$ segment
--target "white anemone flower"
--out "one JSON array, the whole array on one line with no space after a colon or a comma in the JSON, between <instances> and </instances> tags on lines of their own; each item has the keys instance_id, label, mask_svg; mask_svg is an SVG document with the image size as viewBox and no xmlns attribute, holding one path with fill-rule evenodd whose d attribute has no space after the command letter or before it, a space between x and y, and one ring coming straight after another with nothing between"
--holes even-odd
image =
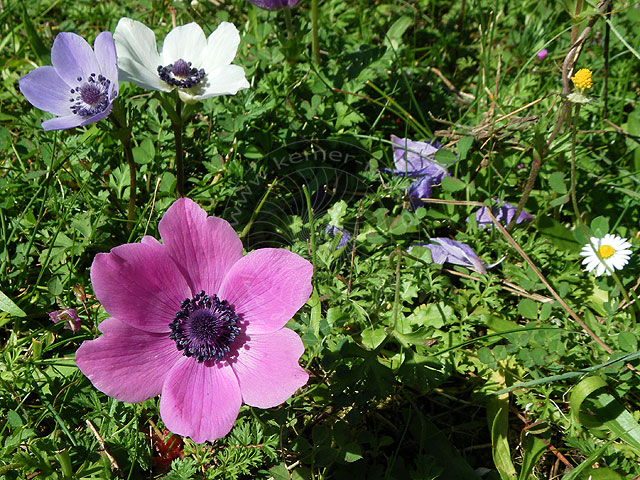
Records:
<instances>
[{"instance_id":1,"label":"white anemone flower","mask_svg":"<svg viewBox=\"0 0 640 480\"><path fill-rule=\"evenodd\" d=\"M127 18L120 18L113 35L116 47L120 80L129 81L145 89L156 90L167 92L177 88L180 97L184 102L191 103L219 95L236 94L239 90L250 87L242 67L231 64L235 56L240 40L239 32L234 25L228 22L222 22L215 31L206 37L201 27L195 22L173 28L165 38L160 54L157 49L155 35L152 30L140 22Z\"/></svg>"},{"instance_id":2,"label":"white anemone flower","mask_svg":"<svg viewBox=\"0 0 640 480\"><path fill-rule=\"evenodd\" d=\"M595 275L599 276L605 273L610 276L612 271L622 269L628 262L632 252L629 248L631 247L631 243L618 235L607 234L602 238L590 237L590 244L586 244L580 253L580 255L585 257L582 263L589 272L595 269Z\"/></svg>"}]
</instances>

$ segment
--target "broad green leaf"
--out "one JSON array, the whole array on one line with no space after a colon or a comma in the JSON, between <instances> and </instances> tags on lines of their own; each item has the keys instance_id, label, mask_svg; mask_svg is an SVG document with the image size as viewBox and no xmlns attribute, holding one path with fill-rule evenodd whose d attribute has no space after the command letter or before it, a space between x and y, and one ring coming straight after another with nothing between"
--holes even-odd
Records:
<instances>
[{"instance_id":1,"label":"broad green leaf","mask_svg":"<svg viewBox=\"0 0 640 480\"><path fill-rule=\"evenodd\" d=\"M25 317L26 313L21 309L8 297L0 290L0 310L10 314L11 315L17 317Z\"/></svg>"},{"instance_id":2,"label":"broad green leaf","mask_svg":"<svg viewBox=\"0 0 640 480\"><path fill-rule=\"evenodd\" d=\"M407 16L403 16L394 22L394 23L388 30L385 38L384 43L386 47L390 47L394 50L398 49L402 42L402 36L409 27L414 24L414 18Z\"/></svg>"},{"instance_id":3,"label":"broad green leaf","mask_svg":"<svg viewBox=\"0 0 640 480\"><path fill-rule=\"evenodd\" d=\"M269 472L274 480L290 480L290 475L284 463L281 463L269 469Z\"/></svg>"},{"instance_id":4,"label":"broad green leaf","mask_svg":"<svg viewBox=\"0 0 640 480\"><path fill-rule=\"evenodd\" d=\"M453 177L445 176L442 180L442 188L446 191L453 192L462 190L466 187L465 183Z\"/></svg>"},{"instance_id":5,"label":"broad green leaf","mask_svg":"<svg viewBox=\"0 0 640 480\"><path fill-rule=\"evenodd\" d=\"M599 216L593 219L590 226L594 236L600 238L604 237L609 231L609 220L607 217Z\"/></svg>"},{"instance_id":6,"label":"broad green leaf","mask_svg":"<svg viewBox=\"0 0 640 480\"><path fill-rule=\"evenodd\" d=\"M589 473L594 471L588 469L603 455L605 451L614 440L609 441L594 451L579 465L564 476L561 480L576 480L580 478L585 478L581 474L584 472L587 477Z\"/></svg>"},{"instance_id":7,"label":"broad green leaf","mask_svg":"<svg viewBox=\"0 0 640 480\"><path fill-rule=\"evenodd\" d=\"M459 158L461 161L465 159L469 150L473 144L474 138L473 136L465 136L460 138L457 145Z\"/></svg>"},{"instance_id":8,"label":"broad green leaf","mask_svg":"<svg viewBox=\"0 0 640 480\"><path fill-rule=\"evenodd\" d=\"M582 245L574 241L573 238L572 231L562 224L549 216L542 215L538 215L536 220L537 226L541 234L555 246L561 250L578 253L582 247Z\"/></svg>"},{"instance_id":9,"label":"broad green leaf","mask_svg":"<svg viewBox=\"0 0 640 480\"><path fill-rule=\"evenodd\" d=\"M605 428L640 453L640 427L630 412L611 394L603 387L607 386L606 382L599 377L592 376L584 379L574 388L570 398L570 404L573 416L586 428ZM588 414L582 411L582 405L588 398L591 402L591 412Z\"/></svg>"},{"instance_id":10,"label":"broad green leaf","mask_svg":"<svg viewBox=\"0 0 640 480\"><path fill-rule=\"evenodd\" d=\"M518 310L520 314L526 318L534 320L537 319L538 313L538 306L536 302L528 298L524 298L519 302L518 306Z\"/></svg>"},{"instance_id":11,"label":"broad green leaf","mask_svg":"<svg viewBox=\"0 0 640 480\"><path fill-rule=\"evenodd\" d=\"M564 174L561 172L555 172L550 175L549 180L549 185L554 192L561 194L567 193L567 189L564 180Z\"/></svg>"},{"instance_id":12,"label":"broad green leaf","mask_svg":"<svg viewBox=\"0 0 640 480\"><path fill-rule=\"evenodd\" d=\"M508 440L508 436L509 424L508 420L509 404L509 393L491 396L487 406L487 421L491 433L492 453L495 465L499 473L502 480L513 480L517 478L517 473L511 459L511 455ZM505 377L497 370L492 373L491 383L495 385L505 385Z\"/></svg>"},{"instance_id":13,"label":"broad green leaf","mask_svg":"<svg viewBox=\"0 0 640 480\"><path fill-rule=\"evenodd\" d=\"M523 459L519 477L519 480L524 480L535 479L536 477L532 475L534 467L548 446L539 438L537 436L525 431L522 436L522 440L521 444L523 453Z\"/></svg>"}]
</instances>

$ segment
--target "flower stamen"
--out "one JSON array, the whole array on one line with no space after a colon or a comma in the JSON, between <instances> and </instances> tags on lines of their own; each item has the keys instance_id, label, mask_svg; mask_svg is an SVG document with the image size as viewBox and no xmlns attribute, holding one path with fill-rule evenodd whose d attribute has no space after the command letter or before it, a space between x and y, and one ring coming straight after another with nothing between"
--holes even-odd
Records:
<instances>
[{"instance_id":1,"label":"flower stamen","mask_svg":"<svg viewBox=\"0 0 640 480\"><path fill-rule=\"evenodd\" d=\"M80 85L69 92L78 96L69 97L72 104L70 108L73 113L80 116L92 116L102 112L109 106L109 93L111 85L111 81L102 75L96 75L96 73L91 73L87 80L82 83L82 77L77 78Z\"/></svg>"},{"instance_id":2,"label":"flower stamen","mask_svg":"<svg viewBox=\"0 0 640 480\"><path fill-rule=\"evenodd\" d=\"M190 88L200 83L205 76L205 70L193 68L191 62L187 62L183 59L179 59L174 63L166 66L158 65L157 70L158 74L163 81L172 86L175 86L181 88Z\"/></svg>"},{"instance_id":3,"label":"flower stamen","mask_svg":"<svg viewBox=\"0 0 640 480\"><path fill-rule=\"evenodd\" d=\"M590 89L593 85L592 76L592 72L588 69L582 68L584 69L579 69L571 79L574 85L579 91L583 93L586 89Z\"/></svg>"},{"instance_id":4,"label":"flower stamen","mask_svg":"<svg viewBox=\"0 0 640 480\"><path fill-rule=\"evenodd\" d=\"M182 350L184 355L188 357L194 357L196 361L203 362L210 360L219 361L229 353L231 345L241 331L237 326L239 319L234 310L225 300L221 300L215 295L209 296L203 291L190 298L185 299L181 304L181 308L170 325L171 331L168 337L176 342L177 350Z\"/></svg>"},{"instance_id":5,"label":"flower stamen","mask_svg":"<svg viewBox=\"0 0 640 480\"><path fill-rule=\"evenodd\" d=\"M612 247L608 245L601 245L598 249L597 251L599 256L603 259L607 259L614 255L615 251L616 250Z\"/></svg>"}]
</instances>

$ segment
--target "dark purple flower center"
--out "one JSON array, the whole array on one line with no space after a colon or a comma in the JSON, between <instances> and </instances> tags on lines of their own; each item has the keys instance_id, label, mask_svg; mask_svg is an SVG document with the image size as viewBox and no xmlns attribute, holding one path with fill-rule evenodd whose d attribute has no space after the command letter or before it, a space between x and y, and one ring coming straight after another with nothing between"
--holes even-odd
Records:
<instances>
[{"instance_id":1,"label":"dark purple flower center","mask_svg":"<svg viewBox=\"0 0 640 480\"><path fill-rule=\"evenodd\" d=\"M187 62L182 59L178 59L175 63L164 66L158 66L157 70L160 77L163 81L172 86L183 88L190 88L198 84L205 77L205 73L204 69L191 68L191 62Z\"/></svg>"},{"instance_id":2,"label":"dark purple flower center","mask_svg":"<svg viewBox=\"0 0 640 480\"><path fill-rule=\"evenodd\" d=\"M187 298L181 304L181 309L176 313L176 317L170 325L171 331L169 337L175 341L178 349L183 351L184 356L193 357L199 362L210 360L216 361L222 359L229 353L231 345L240 332L238 325L239 318L232 307L225 300L221 300L215 295L209 296L203 291L191 298Z\"/></svg>"},{"instance_id":3,"label":"dark purple flower center","mask_svg":"<svg viewBox=\"0 0 640 480\"><path fill-rule=\"evenodd\" d=\"M78 87L71 89L70 93L74 96L70 96L71 108L72 113L82 116L92 116L102 112L109 106L109 94L111 85L111 81L102 75L96 75L96 73L91 73L89 77L85 80L81 77L77 77Z\"/></svg>"}]
</instances>

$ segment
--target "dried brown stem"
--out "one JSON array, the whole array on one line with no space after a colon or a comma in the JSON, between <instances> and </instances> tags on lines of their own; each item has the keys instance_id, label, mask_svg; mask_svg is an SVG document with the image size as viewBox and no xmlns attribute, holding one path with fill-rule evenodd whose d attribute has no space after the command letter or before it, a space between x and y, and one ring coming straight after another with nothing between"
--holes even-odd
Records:
<instances>
[{"instance_id":1,"label":"dried brown stem","mask_svg":"<svg viewBox=\"0 0 640 480\"><path fill-rule=\"evenodd\" d=\"M546 158L546 154L551 144L563 127L564 120L572 106L571 102L565 102L557 115L555 128L539 152L534 153L532 165L529 177L521 198L517 206L515 214L511 221L507 226L507 230L511 230L515 225L516 220L522 211L534 186L537 175ZM568 94L570 90L569 80L582 49L585 42L599 16L593 15L582 32L571 45L563 63L562 76L563 94ZM610 6L611 0L601 0L597 7L600 14L607 12Z\"/></svg>"}]
</instances>

